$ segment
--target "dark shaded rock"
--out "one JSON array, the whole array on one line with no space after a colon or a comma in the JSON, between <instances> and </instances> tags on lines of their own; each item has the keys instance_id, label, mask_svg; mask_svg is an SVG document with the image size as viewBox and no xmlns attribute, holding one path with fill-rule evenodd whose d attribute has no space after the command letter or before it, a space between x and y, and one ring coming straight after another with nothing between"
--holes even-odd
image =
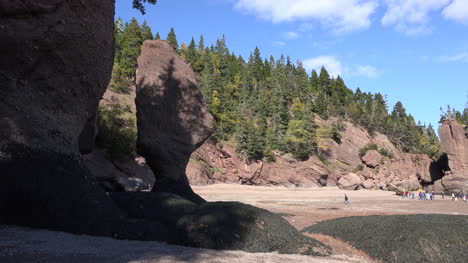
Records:
<instances>
[{"instance_id":1,"label":"dark shaded rock","mask_svg":"<svg viewBox=\"0 0 468 263\"><path fill-rule=\"evenodd\" d=\"M199 205L174 194L152 192L150 193L112 193L111 197L119 207L135 218L156 220L167 224L172 233L176 233L176 244L203 248L237 250L242 250L250 252L268 252L277 251L281 253L295 253L319 255L330 255L329 247L300 233L282 217L269 211L244 204L235 202L210 202Z\"/></svg>"},{"instance_id":2,"label":"dark shaded rock","mask_svg":"<svg viewBox=\"0 0 468 263\"><path fill-rule=\"evenodd\" d=\"M94 176L106 192L107 191L124 191L133 192L137 191L150 190L152 186L149 182L144 180L129 173L125 173L129 171L127 170L123 171L117 168L115 164L109 160L105 153L97 149L91 153L83 156L83 163ZM126 161L130 163L132 161Z\"/></svg>"},{"instance_id":3,"label":"dark shaded rock","mask_svg":"<svg viewBox=\"0 0 468 263\"><path fill-rule=\"evenodd\" d=\"M80 234L86 234L128 239L158 240L163 241L170 240L170 236L166 226L156 221L149 222L141 220L129 220L107 195L100 188L94 178L76 157L42 152L27 151L28 154L14 154L10 160L0 159L1 178L0 191L0 223L13 224L63 231Z\"/></svg>"},{"instance_id":4,"label":"dark shaded rock","mask_svg":"<svg viewBox=\"0 0 468 263\"><path fill-rule=\"evenodd\" d=\"M88 0L14 1L0 0L0 88L0 221L4 223L24 225L77 233L131 239L169 240L170 236L162 223L128 219L99 186L96 180L84 166L80 157L80 147L83 152L90 151L93 132L89 132L101 97L110 79L113 61L113 50L114 0Z\"/></svg>"},{"instance_id":5,"label":"dark shaded rock","mask_svg":"<svg viewBox=\"0 0 468 263\"><path fill-rule=\"evenodd\" d=\"M138 69L136 75L137 88L136 93L136 100L138 127L138 135L137 150L139 154L145 158L148 164L157 176L157 182L153 190L178 194L199 203L205 201L193 192L189 185L185 170L191 154L196 149L213 133L213 118L207 109L202 95L197 85L196 78L189 64L182 60L166 41L155 40L143 42L141 55L138 59Z\"/></svg>"},{"instance_id":6,"label":"dark shaded rock","mask_svg":"<svg viewBox=\"0 0 468 263\"><path fill-rule=\"evenodd\" d=\"M98 130L97 127L97 114L94 114L87 120L85 125L79 136L79 150L81 154L88 154L92 152L94 150L95 146L95 142ZM97 113L97 108L96 111Z\"/></svg>"},{"instance_id":7,"label":"dark shaded rock","mask_svg":"<svg viewBox=\"0 0 468 263\"><path fill-rule=\"evenodd\" d=\"M135 177L140 179L144 181L148 185L150 189L154 186L155 182L155 175L151 169L146 163L145 158L138 156L131 159L123 160L114 160L113 162L116 167L121 171L126 174L130 177Z\"/></svg>"},{"instance_id":8,"label":"dark shaded rock","mask_svg":"<svg viewBox=\"0 0 468 263\"><path fill-rule=\"evenodd\" d=\"M0 47L0 126L4 132L0 133L0 147L11 143L24 144L31 148L73 154L78 153L78 139L84 128L87 121L95 115L99 100L104 92L111 74L113 59L113 26L114 0L94 1L89 0L77 1L56 0L52 1L13 1L1 0L0 33L1 42Z\"/></svg>"}]
</instances>

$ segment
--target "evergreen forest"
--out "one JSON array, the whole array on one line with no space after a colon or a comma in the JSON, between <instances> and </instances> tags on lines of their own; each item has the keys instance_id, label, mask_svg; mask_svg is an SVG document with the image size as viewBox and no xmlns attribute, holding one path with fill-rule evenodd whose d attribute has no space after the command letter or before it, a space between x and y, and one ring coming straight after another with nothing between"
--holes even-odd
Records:
<instances>
[{"instance_id":1,"label":"evergreen forest","mask_svg":"<svg viewBox=\"0 0 468 263\"><path fill-rule=\"evenodd\" d=\"M259 48L254 48L248 59L237 55L228 48L225 36L220 37L213 45L207 45L201 35L197 40L193 39L188 43L178 43L175 31L172 27L165 40L169 42L183 59L190 64L194 71L210 112L214 115L216 122L216 130L211 139L220 142L228 141L235 144L239 153L249 160L260 160L275 161L271 151L277 150L283 153L291 153L297 160L305 160L311 155L316 155L320 158L326 158L327 154L323 142L330 139L340 142L340 132L345 128L344 121L349 121L368 130L370 134L377 132L385 134L397 147L406 152L427 154L434 159L440 155L440 144L433 127L416 122L412 115L408 113L402 103L398 102L389 109L385 96L379 93L362 92L359 88L354 91L348 88L340 76L332 77L323 66L319 71L307 72L301 61L292 61L287 55L276 58L262 54ZM109 88L116 92L123 93L128 92L128 87L133 84L137 62L142 42L149 39L161 39L159 33L154 34L145 21L140 25L136 19L124 23L120 18L115 21L115 58L111 81ZM330 125L316 125L317 117L329 121ZM466 122L467 114L466 110L458 116L461 122ZM108 125L112 122L105 113L106 109L101 109L108 120L100 125ZM135 125L134 121L121 121L120 125ZM450 117L458 111L450 110ZM136 136L136 132L126 132L132 136Z\"/></svg>"}]
</instances>

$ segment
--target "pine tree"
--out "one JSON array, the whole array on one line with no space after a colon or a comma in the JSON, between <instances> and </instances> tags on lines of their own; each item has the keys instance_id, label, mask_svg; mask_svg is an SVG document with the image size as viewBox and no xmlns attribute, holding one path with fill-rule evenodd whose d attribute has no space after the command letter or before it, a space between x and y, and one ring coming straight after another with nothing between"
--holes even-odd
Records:
<instances>
[{"instance_id":1,"label":"pine tree","mask_svg":"<svg viewBox=\"0 0 468 263\"><path fill-rule=\"evenodd\" d=\"M124 73L127 76L131 78L135 75L135 70L137 66L137 59L140 54L141 50L141 45L143 41L142 31L136 19L134 17L130 23L126 23L122 34L121 47L122 48L120 56L119 63Z\"/></svg>"},{"instance_id":2,"label":"pine tree","mask_svg":"<svg viewBox=\"0 0 468 263\"><path fill-rule=\"evenodd\" d=\"M160 36L159 32L156 32L154 39L155 40L160 40L161 39Z\"/></svg>"},{"instance_id":3,"label":"pine tree","mask_svg":"<svg viewBox=\"0 0 468 263\"><path fill-rule=\"evenodd\" d=\"M171 46L178 52L179 52L179 46L177 41L175 32L173 28L171 26L170 32L168 34L166 39Z\"/></svg>"},{"instance_id":4,"label":"pine tree","mask_svg":"<svg viewBox=\"0 0 468 263\"><path fill-rule=\"evenodd\" d=\"M153 39L153 35L151 29L147 24L146 20L145 19L141 26L142 37L143 41L145 40L149 40Z\"/></svg>"}]
</instances>

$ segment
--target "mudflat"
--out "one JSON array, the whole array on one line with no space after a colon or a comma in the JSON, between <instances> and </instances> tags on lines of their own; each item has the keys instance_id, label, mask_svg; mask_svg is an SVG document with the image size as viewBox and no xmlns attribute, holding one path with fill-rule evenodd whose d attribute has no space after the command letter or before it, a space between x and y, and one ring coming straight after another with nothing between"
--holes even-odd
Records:
<instances>
[{"instance_id":1,"label":"mudflat","mask_svg":"<svg viewBox=\"0 0 468 263\"><path fill-rule=\"evenodd\" d=\"M277 253L249 253L241 251L221 251L173 246L157 242L130 241L99 237L83 236L45 230L41 230L10 226L0 225L0 262L121 262L144 263L167 262L350 262L377 262L364 253L343 242L324 235L313 234L313 237L331 246L336 254L330 257L317 257L298 255L281 255ZM448 196L444 199L439 195L432 201L420 201L416 199L403 199L392 192L367 190L351 191L342 190L337 188L295 188L256 186L249 186L230 184L216 184L205 186L193 186L194 191L209 201L237 201L257 206L281 215L299 230L320 221L341 217L354 216L397 214L417 214L424 213L459 214L468 215L468 203L460 201L452 201ZM343 204L345 193L351 202L347 205Z\"/></svg>"}]
</instances>

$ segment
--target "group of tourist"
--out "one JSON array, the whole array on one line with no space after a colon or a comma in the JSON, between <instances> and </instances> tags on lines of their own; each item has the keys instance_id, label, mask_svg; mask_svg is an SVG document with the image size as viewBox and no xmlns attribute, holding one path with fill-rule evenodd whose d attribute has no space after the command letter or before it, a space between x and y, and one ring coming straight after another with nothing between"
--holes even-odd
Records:
<instances>
[{"instance_id":1,"label":"group of tourist","mask_svg":"<svg viewBox=\"0 0 468 263\"><path fill-rule=\"evenodd\" d=\"M405 191L405 189L404 189L401 194L402 198L414 199L417 193L419 201L420 200L434 200L435 196L435 194L433 190L432 192L420 190L416 191ZM452 194L452 201L456 201L461 200L465 202L468 202L468 193L466 194L465 195L463 192L453 193ZM441 193L440 194L442 199L445 199L445 193L443 192Z\"/></svg>"},{"instance_id":2,"label":"group of tourist","mask_svg":"<svg viewBox=\"0 0 468 263\"><path fill-rule=\"evenodd\" d=\"M457 193L452 193L452 201L456 201L461 200L465 202L468 202L468 193L466 194L462 193L464 192L459 192Z\"/></svg>"}]
</instances>

